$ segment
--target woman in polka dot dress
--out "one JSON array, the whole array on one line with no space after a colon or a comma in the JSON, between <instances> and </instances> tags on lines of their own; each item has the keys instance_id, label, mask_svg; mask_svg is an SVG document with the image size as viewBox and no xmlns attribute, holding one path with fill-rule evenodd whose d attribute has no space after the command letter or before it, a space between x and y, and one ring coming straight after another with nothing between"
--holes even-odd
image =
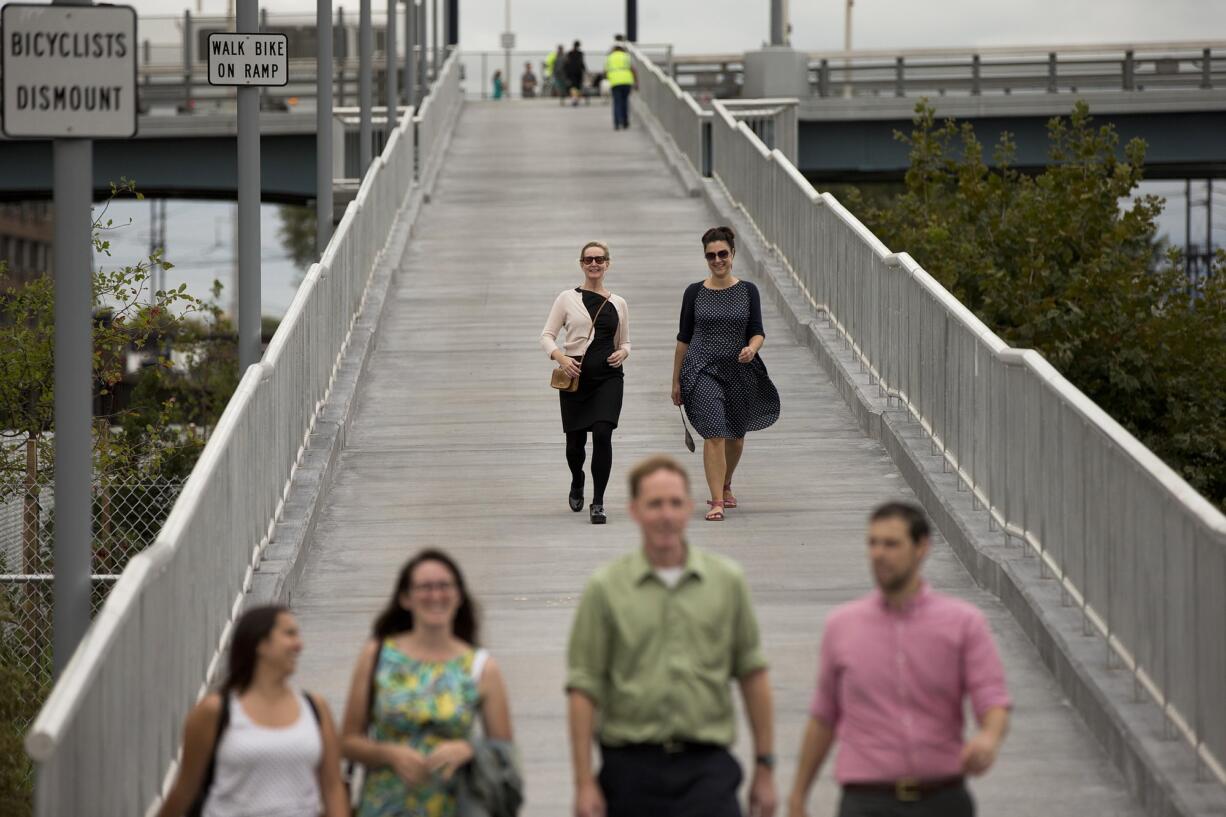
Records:
<instances>
[{"instance_id":1,"label":"woman in polka dot dress","mask_svg":"<svg viewBox=\"0 0 1226 817\"><path fill-rule=\"evenodd\" d=\"M672 399L675 405L684 405L692 427L704 438L704 469L711 496L707 521L723 521L724 510L737 507L737 501L731 490L732 477L743 453L746 432L765 429L776 422L780 413L780 398L758 353L764 341L759 291L752 283L738 279L732 274L735 255L735 235L730 227L715 227L703 234L702 242L709 271L708 277L687 287L683 299L672 381Z\"/></svg>"}]
</instances>

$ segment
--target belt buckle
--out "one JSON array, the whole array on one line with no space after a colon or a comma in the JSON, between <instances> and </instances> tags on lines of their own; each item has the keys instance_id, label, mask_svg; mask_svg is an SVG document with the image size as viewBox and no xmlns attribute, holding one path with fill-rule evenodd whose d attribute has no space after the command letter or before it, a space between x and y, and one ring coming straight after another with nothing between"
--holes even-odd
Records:
<instances>
[{"instance_id":1,"label":"belt buckle","mask_svg":"<svg viewBox=\"0 0 1226 817\"><path fill-rule=\"evenodd\" d=\"M919 781L915 778L908 777L897 780L895 784L895 796L898 801L903 802L916 802L921 800L921 793L919 787Z\"/></svg>"},{"instance_id":2,"label":"belt buckle","mask_svg":"<svg viewBox=\"0 0 1226 817\"><path fill-rule=\"evenodd\" d=\"M663 741L662 746L666 754L677 754L682 752L685 748L684 742L671 738L670 738Z\"/></svg>"}]
</instances>

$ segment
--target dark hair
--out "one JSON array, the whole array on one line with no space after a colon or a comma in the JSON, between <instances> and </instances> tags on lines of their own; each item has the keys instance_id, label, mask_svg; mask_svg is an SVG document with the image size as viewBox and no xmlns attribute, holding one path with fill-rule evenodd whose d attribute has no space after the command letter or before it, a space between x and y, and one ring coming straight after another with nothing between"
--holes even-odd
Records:
<instances>
[{"instance_id":1,"label":"dark hair","mask_svg":"<svg viewBox=\"0 0 1226 817\"><path fill-rule=\"evenodd\" d=\"M628 482L631 499L636 499L639 494L641 483L645 478L661 470L670 471L679 475L683 480L688 491L690 484L689 476L684 467L675 459L666 455L657 455L641 461L632 468L628 476Z\"/></svg>"},{"instance_id":2,"label":"dark hair","mask_svg":"<svg viewBox=\"0 0 1226 817\"><path fill-rule=\"evenodd\" d=\"M478 642L478 628L476 604L469 596L461 571L453 559L440 550L429 548L420 551L407 562L400 571L390 601L375 621L373 628L373 636L380 641L393 635L411 630L415 626L412 613L401 606L399 596L410 591L412 576L417 567L428 561L440 563L452 573L461 600L453 624L453 635L475 647Z\"/></svg>"},{"instance_id":3,"label":"dark hair","mask_svg":"<svg viewBox=\"0 0 1226 817\"><path fill-rule=\"evenodd\" d=\"M249 687L253 680L258 659L257 652L258 645L268 637L276 625L277 619L281 614L290 612L288 607L278 604L255 607L244 612L235 623L230 646L226 678L220 690L223 696L231 692L242 693Z\"/></svg>"},{"instance_id":4,"label":"dark hair","mask_svg":"<svg viewBox=\"0 0 1226 817\"><path fill-rule=\"evenodd\" d=\"M701 242L704 249L710 244L717 241L723 241L727 243L731 250L735 251L735 234L731 227L723 226L718 226L708 229L702 236Z\"/></svg>"},{"instance_id":5,"label":"dark hair","mask_svg":"<svg viewBox=\"0 0 1226 817\"><path fill-rule=\"evenodd\" d=\"M913 503L900 501L892 501L880 505L871 512L870 522L894 518L900 519L906 523L909 535L913 543L917 543L930 535L930 525L923 510L917 505Z\"/></svg>"},{"instance_id":6,"label":"dark hair","mask_svg":"<svg viewBox=\"0 0 1226 817\"><path fill-rule=\"evenodd\" d=\"M579 40L575 40L573 44L573 49L575 50L579 50L581 46L581 44Z\"/></svg>"}]
</instances>

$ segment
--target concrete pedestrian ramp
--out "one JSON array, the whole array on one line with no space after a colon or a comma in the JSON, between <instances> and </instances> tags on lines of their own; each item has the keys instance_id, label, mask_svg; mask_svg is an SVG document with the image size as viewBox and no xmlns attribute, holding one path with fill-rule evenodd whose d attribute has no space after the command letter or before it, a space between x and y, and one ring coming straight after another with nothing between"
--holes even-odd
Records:
<instances>
[{"instance_id":1,"label":"concrete pedestrian ramp","mask_svg":"<svg viewBox=\"0 0 1226 817\"><path fill-rule=\"evenodd\" d=\"M669 387L680 299L685 285L706 275L698 237L715 219L701 199L686 196L640 123L614 133L607 105L565 109L545 101L467 104L430 201L419 215L407 250L394 275L350 425L292 602L305 630L301 683L328 696L339 715L355 657L403 562L420 547L440 547L457 556L482 607L482 640L501 664L509 685L514 728L525 766L529 817L562 817L571 813L571 787L563 690L565 644L573 612L586 578L598 565L638 545L637 531L625 514L625 473L636 460L658 451L677 455L691 470L701 506L701 456L687 453ZM782 418L773 428L750 436L735 485L741 505L720 525L693 520L690 541L738 560L748 576L769 660L775 694L779 797L786 798L812 691L823 621L831 607L868 591L871 582L863 541L866 513L877 501L913 495L882 445L866 437L809 349L796 342L768 298L764 300L767 336L762 355L782 397ZM984 817L1081 817L1138 815L1121 778L1080 721L1009 612L974 583L939 535L926 571L935 588L972 601L986 612L1001 650L1016 703L1013 728L995 770L972 785ZM580 282L577 253L588 239L608 240L613 253L607 285L628 300L633 352L626 365L625 405L614 443L614 472L606 501L610 524L596 528L566 506L568 484L557 398L547 383L549 366L536 340L554 296ZM828 765L813 797L810 815L833 815L837 796ZM742 720L740 757L750 752Z\"/></svg>"}]
</instances>

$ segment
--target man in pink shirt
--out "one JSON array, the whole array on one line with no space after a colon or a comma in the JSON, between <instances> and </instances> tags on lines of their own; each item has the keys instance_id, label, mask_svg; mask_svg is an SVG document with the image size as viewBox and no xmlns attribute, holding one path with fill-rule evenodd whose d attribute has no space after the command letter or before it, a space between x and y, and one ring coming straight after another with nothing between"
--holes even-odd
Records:
<instances>
[{"instance_id":1,"label":"man in pink shirt","mask_svg":"<svg viewBox=\"0 0 1226 817\"><path fill-rule=\"evenodd\" d=\"M838 817L972 817L976 809L963 777L983 774L993 765L1008 726L1011 703L1000 660L983 614L974 606L931 590L921 576L921 565L930 548L929 525L921 509L907 502L881 505L871 514L867 542L877 591L836 608L828 617L822 639L818 681L789 804L789 817L804 817L807 794L835 738L840 744L834 775L843 788ZM980 729L971 738L964 739L963 701L969 696Z\"/></svg>"}]
</instances>

